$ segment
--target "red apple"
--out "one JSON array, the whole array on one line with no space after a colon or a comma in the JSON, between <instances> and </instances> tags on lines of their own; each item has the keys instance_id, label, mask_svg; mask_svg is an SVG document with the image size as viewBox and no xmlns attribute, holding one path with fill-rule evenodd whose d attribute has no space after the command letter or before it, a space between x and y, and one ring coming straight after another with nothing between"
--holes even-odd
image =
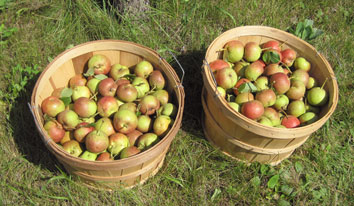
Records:
<instances>
[{"instance_id":1,"label":"red apple","mask_svg":"<svg viewBox=\"0 0 354 206\"><path fill-rule=\"evenodd\" d=\"M264 75L266 76L270 76L276 73L281 72L279 73L284 73L283 68L278 64L270 64L266 66L264 71Z\"/></svg>"},{"instance_id":2,"label":"red apple","mask_svg":"<svg viewBox=\"0 0 354 206\"><path fill-rule=\"evenodd\" d=\"M215 77L216 81L218 85L226 90L234 87L237 81L237 75L235 71L233 69L229 68L223 68L225 69L217 70Z\"/></svg>"},{"instance_id":3,"label":"red apple","mask_svg":"<svg viewBox=\"0 0 354 206\"><path fill-rule=\"evenodd\" d=\"M134 146L129 146L131 147L127 147L123 149L120 155L120 157L121 159L130 157L137 154L141 152L138 148Z\"/></svg>"},{"instance_id":4,"label":"red apple","mask_svg":"<svg viewBox=\"0 0 354 206\"><path fill-rule=\"evenodd\" d=\"M94 70L94 74L108 74L110 71L111 67L111 63L109 59L109 58L102 54L95 54L89 59L88 64L88 69L92 69Z\"/></svg>"},{"instance_id":5,"label":"red apple","mask_svg":"<svg viewBox=\"0 0 354 206\"><path fill-rule=\"evenodd\" d=\"M65 131L60 123L55 120L49 120L51 121L47 121L44 125L44 128L47 132L50 138L56 143L60 142L63 138L65 135Z\"/></svg>"},{"instance_id":6,"label":"red apple","mask_svg":"<svg viewBox=\"0 0 354 206\"><path fill-rule=\"evenodd\" d=\"M119 107L117 101L114 97L110 96L105 96L101 98L100 98L97 104L97 110L100 116L103 117L109 117L116 112L117 112Z\"/></svg>"},{"instance_id":7,"label":"red apple","mask_svg":"<svg viewBox=\"0 0 354 206\"><path fill-rule=\"evenodd\" d=\"M77 128L75 129L73 134L75 139L80 143L83 143L86 136L88 134L94 130L95 130L95 127L91 126L90 124L86 122L81 122L83 123L78 124Z\"/></svg>"},{"instance_id":8,"label":"red apple","mask_svg":"<svg viewBox=\"0 0 354 206\"><path fill-rule=\"evenodd\" d=\"M116 94L118 99L124 102L132 102L136 100L138 95L138 92L134 85L130 84L123 84L118 87Z\"/></svg>"},{"instance_id":9,"label":"red apple","mask_svg":"<svg viewBox=\"0 0 354 206\"><path fill-rule=\"evenodd\" d=\"M114 127L117 131L121 133L126 134L136 129L138 122L138 120L136 114L129 110L120 110L114 114L113 123Z\"/></svg>"},{"instance_id":10,"label":"red apple","mask_svg":"<svg viewBox=\"0 0 354 206\"><path fill-rule=\"evenodd\" d=\"M86 97L81 97L75 101L73 106L74 110L80 117L87 118L92 116L96 113L97 109L97 105L95 101Z\"/></svg>"},{"instance_id":11,"label":"red apple","mask_svg":"<svg viewBox=\"0 0 354 206\"><path fill-rule=\"evenodd\" d=\"M258 43L250 41L245 44L244 51L244 55L243 57L246 61L251 62L257 61L261 56L262 50Z\"/></svg>"},{"instance_id":12,"label":"red apple","mask_svg":"<svg viewBox=\"0 0 354 206\"><path fill-rule=\"evenodd\" d=\"M287 128L294 128L299 126L300 124L300 122L298 118L294 116L290 115L286 115L288 116L285 116L282 120L281 124Z\"/></svg>"},{"instance_id":13,"label":"red apple","mask_svg":"<svg viewBox=\"0 0 354 206\"><path fill-rule=\"evenodd\" d=\"M246 102L248 102L254 100L254 95L250 92L246 92L244 93L240 93L240 94L236 96L235 101L235 103L239 104L240 105L241 105Z\"/></svg>"},{"instance_id":14,"label":"red apple","mask_svg":"<svg viewBox=\"0 0 354 206\"><path fill-rule=\"evenodd\" d=\"M96 161L112 161L113 159L110 154L109 152L104 152L100 154L99 154L97 158L96 157Z\"/></svg>"},{"instance_id":15,"label":"red apple","mask_svg":"<svg viewBox=\"0 0 354 206\"><path fill-rule=\"evenodd\" d=\"M246 102L242 105L241 109L241 113L247 117L251 119L255 120L259 118L263 115L264 111L264 107L262 103L261 102L257 100L253 100L253 101Z\"/></svg>"},{"instance_id":16,"label":"red apple","mask_svg":"<svg viewBox=\"0 0 354 206\"><path fill-rule=\"evenodd\" d=\"M140 112L145 115L151 115L155 113L160 107L160 103L158 99L155 96L151 95L145 95L141 100L139 104L140 108Z\"/></svg>"},{"instance_id":17,"label":"red apple","mask_svg":"<svg viewBox=\"0 0 354 206\"><path fill-rule=\"evenodd\" d=\"M108 117L104 117L100 119L95 123L95 129L98 130L102 131L103 132L109 136L115 133L115 132L111 119L107 118Z\"/></svg>"},{"instance_id":18,"label":"red apple","mask_svg":"<svg viewBox=\"0 0 354 206\"><path fill-rule=\"evenodd\" d=\"M127 136L129 140L129 144L132 146L135 145L136 142L138 138L142 135L144 134L138 130L132 130L134 131L130 132L127 134L125 135Z\"/></svg>"},{"instance_id":19,"label":"red apple","mask_svg":"<svg viewBox=\"0 0 354 206\"><path fill-rule=\"evenodd\" d=\"M217 59L217 60L210 62L209 67L210 65L210 69L212 70L212 72L218 71L216 70L220 70L224 68L230 68L230 64L227 62L221 59Z\"/></svg>"},{"instance_id":20,"label":"red apple","mask_svg":"<svg viewBox=\"0 0 354 206\"><path fill-rule=\"evenodd\" d=\"M57 97L54 96L50 96L43 100L43 101L41 105L42 112L45 114L46 114L51 117L54 117L61 112L65 110L65 106L64 102Z\"/></svg>"},{"instance_id":21,"label":"red apple","mask_svg":"<svg viewBox=\"0 0 354 206\"><path fill-rule=\"evenodd\" d=\"M79 123L80 121L78 115L72 110L67 109L58 114L57 119L59 123L63 125L63 127L67 130L74 130Z\"/></svg>"},{"instance_id":22,"label":"red apple","mask_svg":"<svg viewBox=\"0 0 354 206\"><path fill-rule=\"evenodd\" d=\"M263 74L264 70L263 66L260 63L254 62L247 66L247 68L245 70L245 77L251 81L255 81L257 78Z\"/></svg>"},{"instance_id":23,"label":"red apple","mask_svg":"<svg viewBox=\"0 0 354 206\"><path fill-rule=\"evenodd\" d=\"M99 130L94 130L87 135L85 139L85 145L87 150L94 153L100 153L104 151L108 148L109 143L109 139L107 134Z\"/></svg>"},{"instance_id":24,"label":"red apple","mask_svg":"<svg viewBox=\"0 0 354 206\"><path fill-rule=\"evenodd\" d=\"M282 57L281 62L285 64L286 66L291 67L293 65L294 61L296 58L296 53L293 49L287 48L289 49L285 49L281 51Z\"/></svg>"},{"instance_id":25,"label":"red apple","mask_svg":"<svg viewBox=\"0 0 354 206\"><path fill-rule=\"evenodd\" d=\"M255 99L259 101L263 104L264 107L268 107L274 105L276 101L276 95L272 89L265 89L267 90L263 90L257 93Z\"/></svg>"},{"instance_id":26,"label":"red apple","mask_svg":"<svg viewBox=\"0 0 354 206\"><path fill-rule=\"evenodd\" d=\"M76 74L74 77L70 78L69 83L70 88L74 88L76 86L85 86L87 81L87 79L80 73L81 74Z\"/></svg>"},{"instance_id":27,"label":"red apple","mask_svg":"<svg viewBox=\"0 0 354 206\"><path fill-rule=\"evenodd\" d=\"M274 40L270 40L266 42L261 45L261 47L263 50L267 50L272 49L276 50L280 52L281 50L280 46L278 41Z\"/></svg>"},{"instance_id":28,"label":"red apple","mask_svg":"<svg viewBox=\"0 0 354 206\"><path fill-rule=\"evenodd\" d=\"M165 86L165 79L162 73L158 70L154 70L149 76L148 78L149 82L151 88L155 88L157 90L163 89Z\"/></svg>"},{"instance_id":29,"label":"red apple","mask_svg":"<svg viewBox=\"0 0 354 206\"><path fill-rule=\"evenodd\" d=\"M276 90L277 94L283 94L287 92L289 90L290 86L290 81L287 75L283 73L279 72L274 74L270 77L270 83L274 88Z\"/></svg>"},{"instance_id":30,"label":"red apple","mask_svg":"<svg viewBox=\"0 0 354 206\"><path fill-rule=\"evenodd\" d=\"M116 83L113 78L108 78L101 80L101 81L98 86L98 90L101 95L104 96L110 96L114 97L116 93L117 87L118 87Z\"/></svg>"}]
</instances>

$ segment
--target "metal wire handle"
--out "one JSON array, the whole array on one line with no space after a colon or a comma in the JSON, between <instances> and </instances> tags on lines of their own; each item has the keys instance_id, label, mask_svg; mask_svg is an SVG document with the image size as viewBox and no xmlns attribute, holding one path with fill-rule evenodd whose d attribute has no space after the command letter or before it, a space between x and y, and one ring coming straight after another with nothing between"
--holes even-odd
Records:
<instances>
[{"instance_id":1,"label":"metal wire handle","mask_svg":"<svg viewBox=\"0 0 354 206\"><path fill-rule=\"evenodd\" d=\"M45 138L46 136L40 128L40 124L36 118L33 110L34 109L28 101L27 104L32 115L34 119L36 126L37 124L38 130L39 131L46 146L51 142L54 141L50 138Z\"/></svg>"}]
</instances>

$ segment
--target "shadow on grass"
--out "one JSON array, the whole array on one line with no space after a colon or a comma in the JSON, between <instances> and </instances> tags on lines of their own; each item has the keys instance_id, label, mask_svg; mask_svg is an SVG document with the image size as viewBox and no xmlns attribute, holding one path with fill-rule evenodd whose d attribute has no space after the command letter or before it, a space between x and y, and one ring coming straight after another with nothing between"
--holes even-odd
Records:
<instances>
[{"instance_id":1,"label":"shadow on grass","mask_svg":"<svg viewBox=\"0 0 354 206\"><path fill-rule=\"evenodd\" d=\"M203 85L202 72L201 74L203 60L205 56L205 51L192 51L176 57L179 62L185 71L185 75L183 80L183 84L185 93L185 101L184 110L181 128L185 131L194 135L198 137L203 132L202 125L202 115L203 109L201 100L201 96ZM173 67L181 80L182 72L177 62L172 62L171 65Z\"/></svg>"},{"instance_id":2,"label":"shadow on grass","mask_svg":"<svg viewBox=\"0 0 354 206\"><path fill-rule=\"evenodd\" d=\"M31 96L34 85L40 74L29 81L25 91L24 90L23 95L16 99L10 112L10 123L13 134L14 140L18 149L24 158L30 162L36 165L40 165L41 168L45 168L52 172L58 172L58 166L62 171L65 168L59 163L54 155L48 150L43 142L34 122L34 119L27 104L31 101Z\"/></svg>"}]
</instances>

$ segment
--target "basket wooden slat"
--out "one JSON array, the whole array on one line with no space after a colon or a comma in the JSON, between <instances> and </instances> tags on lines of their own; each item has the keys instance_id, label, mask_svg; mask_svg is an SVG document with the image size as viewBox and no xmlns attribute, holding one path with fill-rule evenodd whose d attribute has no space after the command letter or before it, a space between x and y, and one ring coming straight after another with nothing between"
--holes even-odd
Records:
<instances>
[{"instance_id":1,"label":"basket wooden slat","mask_svg":"<svg viewBox=\"0 0 354 206\"><path fill-rule=\"evenodd\" d=\"M35 118L36 125L41 134L41 136L47 147L56 157L69 173L86 183L92 186L107 189L113 189L118 186L122 185L129 188L137 184L141 184L151 176L155 175L164 162L165 156L172 141L180 128L184 106L184 91L179 78L171 66L154 51L148 48L138 44L130 42L117 40L100 40L82 44L66 51L56 57L46 68L38 79L32 94L31 103ZM110 58L112 64L118 63L131 67L144 59L148 60L153 64L154 68L159 70L164 74L167 83L166 89L171 95L171 101L178 107L178 111L173 126L164 138L151 148L143 152L131 157L119 160L103 162L89 161L74 157L70 155L63 150L55 143L51 139L46 133L43 127L43 119L40 105L45 98L56 92L61 88L66 87L70 78L77 74L81 73L87 69L87 61L93 54L103 54Z\"/></svg>"},{"instance_id":2,"label":"basket wooden slat","mask_svg":"<svg viewBox=\"0 0 354 206\"><path fill-rule=\"evenodd\" d=\"M233 110L222 97L218 96L216 92L216 85L214 81L213 76L207 64L203 65L203 81L206 94L204 110L206 114L206 108L210 111L214 120L221 124L221 128L228 137L232 136L234 140L230 143L237 146L234 151L228 153L232 156L239 159L240 142L251 147L247 149L243 148L243 154L245 149L251 153L263 151L271 151L285 154L281 158L277 159L271 158L267 160L254 155L242 156L243 159L248 162L258 161L272 164L281 162L281 160L288 157L292 151L302 145L312 133L318 130L328 119L333 113L336 107L338 100L338 86L332 68L328 62L313 46L289 33L274 28L263 26L246 26L235 28L225 32L215 39L208 48L205 58L207 62L211 62L222 57L220 50L229 40L239 40L244 43L251 41L261 44L270 40L277 40L283 45L282 49L291 48L296 51L298 56L302 56L311 62L311 69L309 75L315 77L321 85L328 78L324 88L329 94L329 103L321 108L320 119L314 123L306 126L290 129L277 128L265 126L252 120ZM208 134L212 131L205 131L206 136L208 136L215 142L224 142L227 137L223 137L219 135L215 136ZM223 146L219 146L223 152L227 150ZM205 116L204 122L212 121ZM214 125L210 125L212 128L207 129L212 130Z\"/></svg>"}]
</instances>

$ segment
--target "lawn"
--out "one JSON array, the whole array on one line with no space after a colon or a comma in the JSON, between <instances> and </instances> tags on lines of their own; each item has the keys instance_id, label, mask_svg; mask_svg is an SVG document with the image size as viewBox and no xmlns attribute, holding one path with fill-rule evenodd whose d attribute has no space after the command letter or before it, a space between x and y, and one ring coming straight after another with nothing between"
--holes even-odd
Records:
<instances>
[{"instance_id":1,"label":"lawn","mask_svg":"<svg viewBox=\"0 0 354 206\"><path fill-rule=\"evenodd\" d=\"M354 2L350 0L293 1L281 0L277 1L205 0L150 0L150 6L145 8L144 12L132 13L123 13L104 0L67 0L63 1L45 0L0 0L0 98L0 205L265 205L353 205L354 179L353 169L354 105L353 63L354 59ZM130 190L119 188L110 192L91 189L73 179L45 146L37 131L31 114L27 106L35 83L41 72L57 55L69 48L85 42L100 39L119 39L135 42L151 48L158 52L168 60L178 73L178 66L166 50L172 51L185 70L184 87L186 95L184 113L181 128L173 141L167 154L164 164L157 174L145 183ZM263 165L258 163L244 164L226 156L210 145L203 133L201 117L203 111L200 96L203 86L201 69L207 48L212 41L223 32L238 26L253 25L263 25L286 30L307 19L313 20L314 26L325 32L317 38L309 41L330 63L335 73L339 88L339 100L336 110L327 122L287 159L276 166Z\"/></svg>"}]
</instances>

